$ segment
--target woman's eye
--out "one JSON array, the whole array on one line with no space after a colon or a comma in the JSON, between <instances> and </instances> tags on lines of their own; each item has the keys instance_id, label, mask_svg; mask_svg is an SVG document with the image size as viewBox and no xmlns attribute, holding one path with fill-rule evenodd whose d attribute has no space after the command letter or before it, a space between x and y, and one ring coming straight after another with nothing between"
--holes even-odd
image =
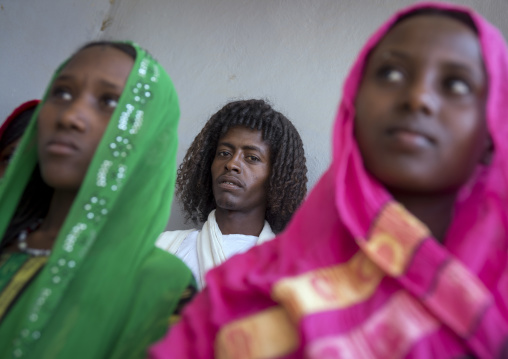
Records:
<instances>
[{"instance_id":1,"label":"woman's eye","mask_svg":"<svg viewBox=\"0 0 508 359\"><path fill-rule=\"evenodd\" d=\"M384 81L391 83L398 83L404 80L404 73L401 71L391 66L384 66L386 67L382 67L377 73L377 76L383 80Z\"/></svg>"},{"instance_id":2,"label":"woman's eye","mask_svg":"<svg viewBox=\"0 0 508 359\"><path fill-rule=\"evenodd\" d=\"M117 97L112 96L108 96L103 98L103 102L106 107L111 108L113 109L117 107L119 98Z\"/></svg>"},{"instance_id":3,"label":"woman's eye","mask_svg":"<svg viewBox=\"0 0 508 359\"><path fill-rule=\"evenodd\" d=\"M398 70L394 69L391 69L385 72L385 77L387 81L395 83L397 82L401 82L403 80L404 76L402 72Z\"/></svg>"},{"instance_id":4,"label":"woman's eye","mask_svg":"<svg viewBox=\"0 0 508 359\"><path fill-rule=\"evenodd\" d=\"M64 87L56 87L53 91L53 96L59 99L61 99L65 101L68 101L72 100L72 95L68 89Z\"/></svg>"},{"instance_id":5,"label":"woman's eye","mask_svg":"<svg viewBox=\"0 0 508 359\"><path fill-rule=\"evenodd\" d=\"M229 155L229 152L225 151L218 151L217 153L217 157L225 157Z\"/></svg>"},{"instance_id":6,"label":"woman's eye","mask_svg":"<svg viewBox=\"0 0 508 359\"><path fill-rule=\"evenodd\" d=\"M256 162L261 160L256 156L250 155L252 156L247 156L247 158L251 161Z\"/></svg>"},{"instance_id":7,"label":"woman's eye","mask_svg":"<svg viewBox=\"0 0 508 359\"><path fill-rule=\"evenodd\" d=\"M458 79L452 79L447 81L447 86L450 91L454 94L459 95L466 95L470 93L471 89L469 85L465 81Z\"/></svg>"}]
</instances>

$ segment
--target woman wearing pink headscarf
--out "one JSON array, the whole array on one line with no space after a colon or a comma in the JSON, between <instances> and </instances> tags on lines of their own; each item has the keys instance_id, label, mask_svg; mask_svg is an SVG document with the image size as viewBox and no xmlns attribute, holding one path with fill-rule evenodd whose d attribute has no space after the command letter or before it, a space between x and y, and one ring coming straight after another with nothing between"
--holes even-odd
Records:
<instances>
[{"instance_id":1,"label":"woman wearing pink headscarf","mask_svg":"<svg viewBox=\"0 0 508 359\"><path fill-rule=\"evenodd\" d=\"M207 288L184 310L182 321L172 329L167 337L152 348L151 358L504 358L508 353L508 109L508 53L506 44L497 29L471 10L453 5L421 3L397 13L368 41L346 81L334 129L333 162L284 232L276 239L230 260L207 274Z\"/></svg>"}]
</instances>

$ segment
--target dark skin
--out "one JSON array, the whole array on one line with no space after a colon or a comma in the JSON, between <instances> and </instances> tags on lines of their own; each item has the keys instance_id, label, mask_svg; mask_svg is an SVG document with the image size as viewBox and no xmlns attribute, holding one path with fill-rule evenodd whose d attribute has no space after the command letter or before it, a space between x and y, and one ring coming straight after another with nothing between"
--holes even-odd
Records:
<instances>
[{"instance_id":1,"label":"dark skin","mask_svg":"<svg viewBox=\"0 0 508 359\"><path fill-rule=\"evenodd\" d=\"M375 48L369 57L356 101L355 135L367 170L383 184L397 200L419 219L427 225L437 240L443 241L452 219L454 206L458 191L471 177L477 165L489 156L490 144L484 113L487 89L487 80L482 59L481 49L476 34L464 24L454 19L444 16L420 15L403 21L392 29Z\"/></svg>"},{"instance_id":2,"label":"dark skin","mask_svg":"<svg viewBox=\"0 0 508 359\"><path fill-rule=\"evenodd\" d=\"M38 118L38 157L43 179L54 191L48 212L39 229L29 234L27 238L27 245L32 248L51 249L78 192L91 160L114 111L133 65L133 59L121 51L107 46L94 46L81 51L72 58L52 85L48 98L41 109ZM18 251L16 242L7 251Z\"/></svg>"},{"instance_id":3,"label":"dark skin","mask_svg":"<svg viewBox=\"0 0 508 359\"><path fill-rule=\"evenodd\" d=\"M222 234L239 234L259 236L263 228L265 219L267 189L271 166L269 145L263 141L261 131L253 130L242 126L231 128L218 142L216 154L211 167L214 197L216 202L216 219Z\"/></svg>"},{"instance_id":4,"label":"dark skin","mask_svg":"<svg viewBox=\"0 0 508 359\"><path fill-rule=\"evenodd\" d=\"M0 178L2 178L12 157L17 146L20 140L18 139L10 144L6 147L0 151Z\"/></svg>"}]
</instances>

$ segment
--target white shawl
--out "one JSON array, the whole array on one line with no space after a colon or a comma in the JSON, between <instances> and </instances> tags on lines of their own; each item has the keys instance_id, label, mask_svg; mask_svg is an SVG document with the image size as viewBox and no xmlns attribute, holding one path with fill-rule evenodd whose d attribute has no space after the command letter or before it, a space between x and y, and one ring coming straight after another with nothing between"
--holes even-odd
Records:
<instances>
[{"instance_id":1,"label":"white shawl","mask_svg":"<svg viewBox=\"0 0 508 359\"><path fill-rule=\"evenodd\" d=\"M212 268L222 263L228 259L224 252L223 245L222 234L216 221L215 210L212 210L197 237L197 250L199 269L199 278L196 278L199 288L203 287L205 283L204 277L206 272ZM196 231L196 229L184 230L164 232L157 238L156 246L175 255L183 242L191 232ZM264 226L255 245L258 245L275 237L268 222L265 220Z\"/></svg>"}]
</instances>

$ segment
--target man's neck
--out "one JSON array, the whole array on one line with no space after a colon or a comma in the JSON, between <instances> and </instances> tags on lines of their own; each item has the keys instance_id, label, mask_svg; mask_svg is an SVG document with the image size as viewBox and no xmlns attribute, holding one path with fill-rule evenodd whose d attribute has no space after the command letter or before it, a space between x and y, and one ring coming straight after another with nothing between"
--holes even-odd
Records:
<instances>
[{"instance_id":1,"label":"man's neck","mask_svg":"<svg viewBox=\"0 0 508 359\"><path fill-rule=\"evenodd\" d=\"M230 234L241 234L246 235L259 236L264 226L265 216L264 208L262 211L259 210L248 212L233 211L217 208L215 214L217 223L221 231L221 233L225 235Z\"/></svg>"}]
</instances>

